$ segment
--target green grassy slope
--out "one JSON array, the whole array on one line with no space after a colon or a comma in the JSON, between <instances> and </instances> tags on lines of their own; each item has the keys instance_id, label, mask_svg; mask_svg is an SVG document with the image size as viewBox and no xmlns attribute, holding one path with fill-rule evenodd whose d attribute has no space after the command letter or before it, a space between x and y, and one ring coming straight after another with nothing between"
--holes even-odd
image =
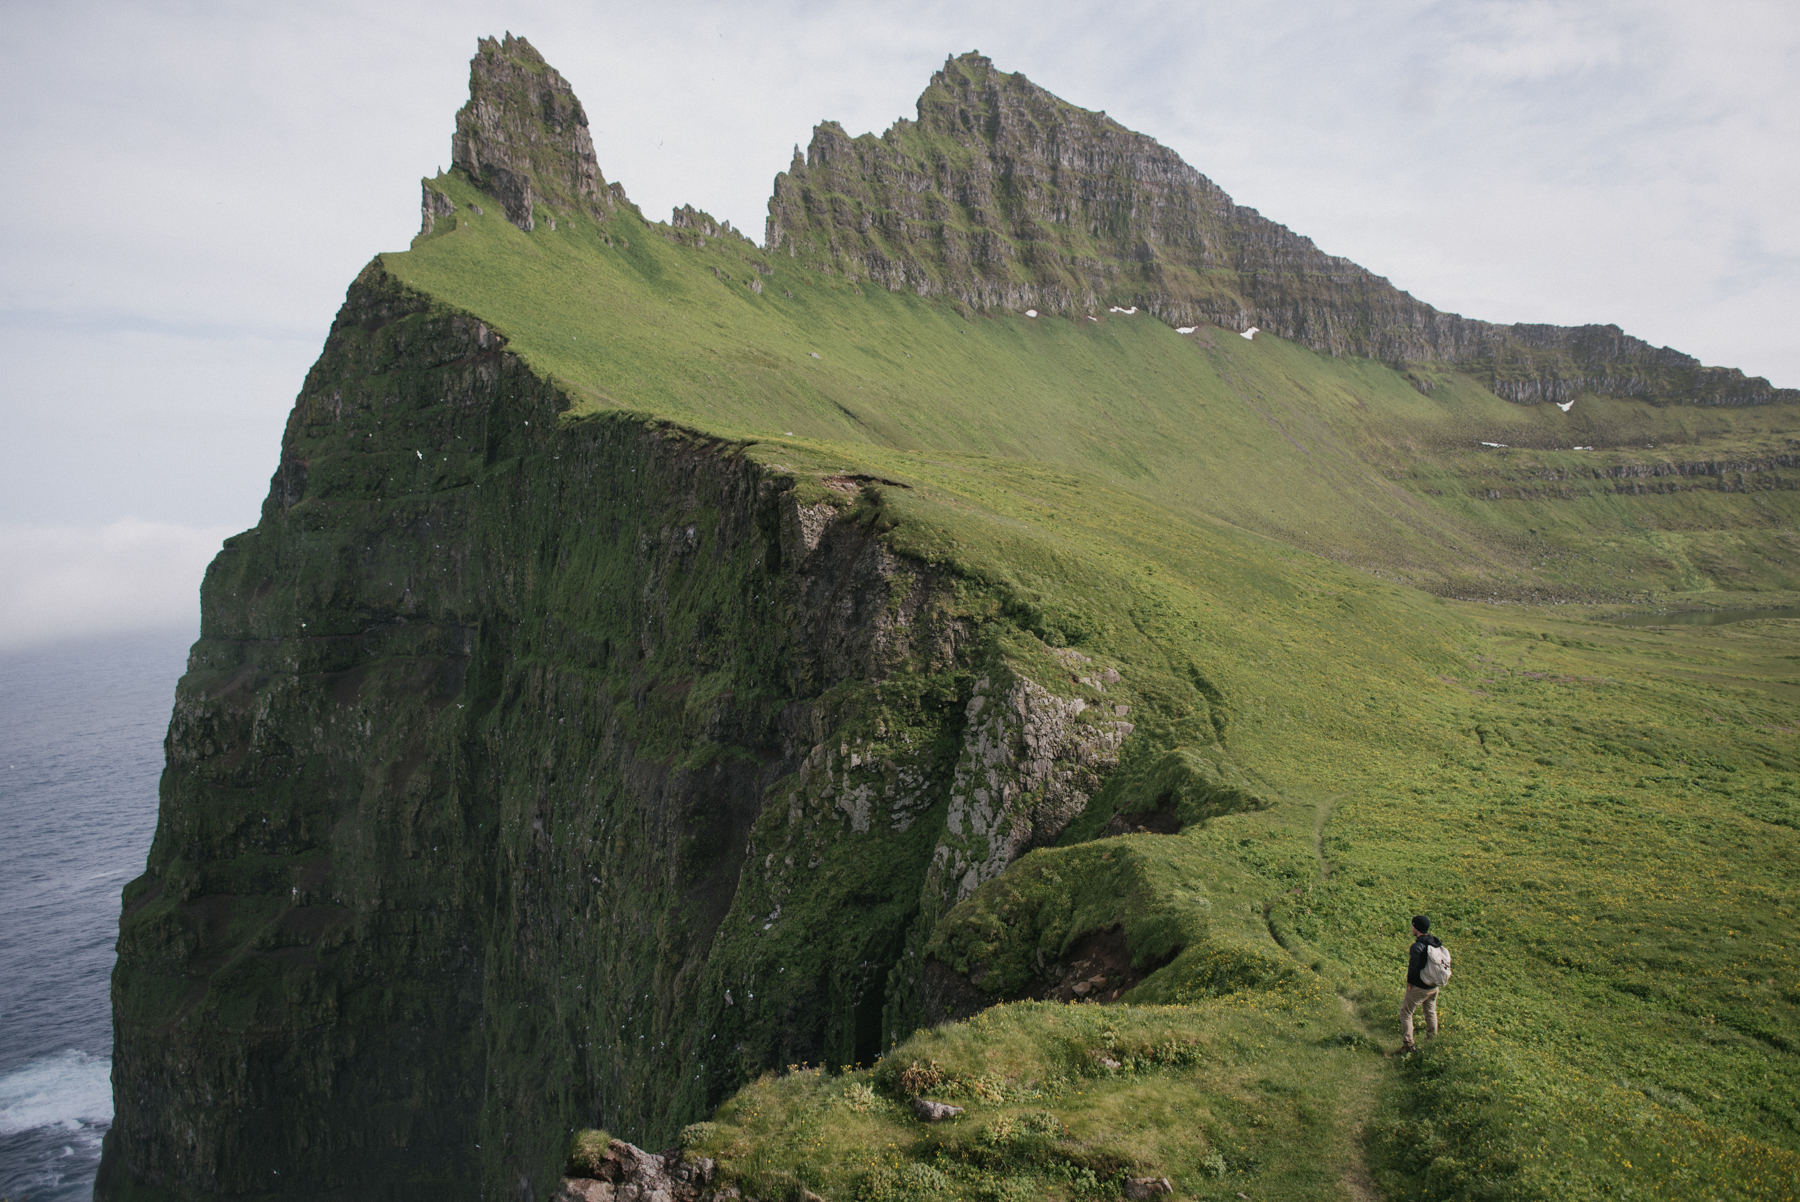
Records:
<instances>
[{"instance_id":1,"label":"green grassy slope","mask_svg":"<svg viewBox=\"0 0 1800 1202\"><path fill-rule=\"evenodd\" d=\"M1183 950L1115 1008L1015 1002L964 1025L918 1034L871 1071L793 1074L756 1083L688 1137L762 1197L805 1187L835 1198L1077 1196L1117 1189L1123 1176L1168 1174L1188 1197L1792 1197L1800 1171L1796 869L1800 623L1778 619L1711 629L1625 630L1592 622L1630 592L1792 604L1800 579L1796 492L1775 487L1800 425L1792 407L1699 412L1582 397L1571 412L1513 406L1450 374L1425 393L1390 368L1213 330L1185 337L1143 315L1054 320L961 311L806 270L733 237L706 240L622 215L603 228L573 217L523 235L454 175L436 181L462 208L407 253L383 256L395 276L503 330L515 351L578 399L565 422L615 410L651 413L739 440L771 472L875 477L890 543L975 581L1018 628L1014 657L1040 680L1128 711L1137 728L1117 778L1067 845L1034 852L957 909L934 940L934 955L983 982L1118 921L1134 944ZM1227 752L1270 807L1193 823L1182 833L1093 840L1113 810L1153 805L1174 757L1222 758ZM1410 913L1433 913L1459 967L1443 1001L1448 1035L1412 1062L1387 1060ZM922 1082L969 1110L949 1127L921 1127L901 1107ZM1221 700L1208 715L1184 712L1167 680L1200 678ZM1582 608L1488 607L1431 594L1586 600ZM1094 689L1064 646L1120 671L1119 684Z\"/></svg>"},{"instance_id":2,"label":"green grassy slope","mask_svg":"<svg viewBox=\"0 0 1800 1202\"><path fill-rule=\"evenodd\" d=\"M1678 463L1765 463L1800 452L1800 411L1793 406L1696 410L1584 397L1570 410L1512 405L1452 372L1433 377L1429 396L1383 364L1326 357L1264 335L1251 342L1211 327L1184 337L1147 315L1095 314L1095 322L971 313L809 269L733 235L710 239L621 215L605 226L574 216L526 235L510 225L464 181L454 174L433 182L462 208L406 254L383 257L396 275L491 321L535 364L593 407L645 410L737 437L974 454L1069 466L1158 503L1179 519L1209 516L1451 595L1578 598L1616 594L1628 569L1636 590L1800 589L1800 548L1792 500L1772 488L1782 470L1749 473L1752 503L1717 488L1736 476L1626 477L1703 486L1676 493L1619 493L1620 479L1595 473L1654 471Z\"/></svg>"}]
</instances>

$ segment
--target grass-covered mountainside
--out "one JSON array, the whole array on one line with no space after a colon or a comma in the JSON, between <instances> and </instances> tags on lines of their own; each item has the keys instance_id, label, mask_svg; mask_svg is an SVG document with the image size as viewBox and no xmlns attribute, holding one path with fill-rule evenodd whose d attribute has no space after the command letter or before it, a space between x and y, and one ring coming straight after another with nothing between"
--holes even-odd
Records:
<instances>
[{"instance_id":1,"label":"grass-covered mountainside","mask_svg":"<svg viewBox=\"0 0 1800 1202\"><path fill-rule=\"evenodd\" d=\"M938 235L867 222L951 287L847 267L828 230L863 226L852 207L792 218L798 168L779 183L763 248L691 208L651 223L598 173L579 101L523 39L482 42L450 172L425 182L424 232L357 278L296 403L260 524L229 541L203 584L203 629L176 697L158 831L145 875L127 887L115 984L117 1112L98 1189L102 1198L552 1197L577 1131L685 1149L685 1196L839 1200L1116 1198L1149 1177L1190 1198L1793 1198L1800 1175L1800 937L1794 883L1800 864L1800 402L1766 387L1743 405L1690 389L1522 406L1442 356L1391 364L1202 322L1185 335L1137 302L1116 242L1032 218L1119 286L1028 315L945 252L963 214L940 212ZM1457 955L1440 1037L1412 1058L1392 1053L1409 917L1422 911ZM948 75L992 70L976 57L953 61L891 144L966 165L991 152L1003 123L936 121ZM1620 612L1757 610L1726 625L1618 625ZM1068 263L1049 254L1008 260L1022 287L1063 287ZM1106 124L1061 105L1079 140L1039 114L1041 138L1106 148ZM920 1096L964 1109L933 1125L909 1107ZM1311 281L1325 309L1360 304Z\"/></svg>"}]
</instances>

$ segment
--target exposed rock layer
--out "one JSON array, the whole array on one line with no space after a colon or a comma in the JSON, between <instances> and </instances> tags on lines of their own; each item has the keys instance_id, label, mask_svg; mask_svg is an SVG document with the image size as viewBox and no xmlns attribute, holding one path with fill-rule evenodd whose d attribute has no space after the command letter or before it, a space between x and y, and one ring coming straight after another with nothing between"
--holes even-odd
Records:
<instances>
[{"instance_id":1,"label":"exposed rock layer","mask_svg":"<svg viewBox=\"0 0 1800 1202\"><path fill-rule=\"evenodd\" d=\"M1060 698L1027 678L997 682L984 675L968 705L964 748L951 788L946 837L936 851L927 891L946 908L967 897L1031 847L1050 845L1086 807L1108 775L1117 767L1119 750L1133 727L1126 721L1077 722L1088 706L1081 698Z\"/></svg>"}]
</instances>

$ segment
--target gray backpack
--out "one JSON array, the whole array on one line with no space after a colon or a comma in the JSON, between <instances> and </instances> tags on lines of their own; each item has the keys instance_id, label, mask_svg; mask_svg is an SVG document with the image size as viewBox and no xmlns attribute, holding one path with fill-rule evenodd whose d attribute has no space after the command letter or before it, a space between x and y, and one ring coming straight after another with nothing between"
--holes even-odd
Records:
<instances>
[{"instance_id":1,"label":"gray backpack","mask_svg":"<svg viewBox=\"0 0 1800 1202\"><path fill-rule=\"evenodd\" d=\"M1451 955L1447 948L1440 946L1426 947L1427 963L1420 969L1419 978L1429 988L1437 988L1445 984L1452 977Z\"/></svg>"}]
</instances>

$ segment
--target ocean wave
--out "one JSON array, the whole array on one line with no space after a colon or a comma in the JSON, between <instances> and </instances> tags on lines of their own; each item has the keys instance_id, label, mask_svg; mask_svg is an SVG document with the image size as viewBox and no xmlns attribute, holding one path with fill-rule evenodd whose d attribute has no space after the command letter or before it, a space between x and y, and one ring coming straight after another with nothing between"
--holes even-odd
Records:
<instances>
[{"instance_id":1,"label":"ocean wave","mask_svg":"<svg viewBox=\"0 0 1800 1202\"><path fill-rule=\"evenodd\" d=\"M88 1124L109 1122L113 1114L110 1057L97 1057L73 1048L50 1057L31 1062L0 1076L0 1137L43 1128L59 1127L74 1133Z\"/></svg>"}]
</instances>

